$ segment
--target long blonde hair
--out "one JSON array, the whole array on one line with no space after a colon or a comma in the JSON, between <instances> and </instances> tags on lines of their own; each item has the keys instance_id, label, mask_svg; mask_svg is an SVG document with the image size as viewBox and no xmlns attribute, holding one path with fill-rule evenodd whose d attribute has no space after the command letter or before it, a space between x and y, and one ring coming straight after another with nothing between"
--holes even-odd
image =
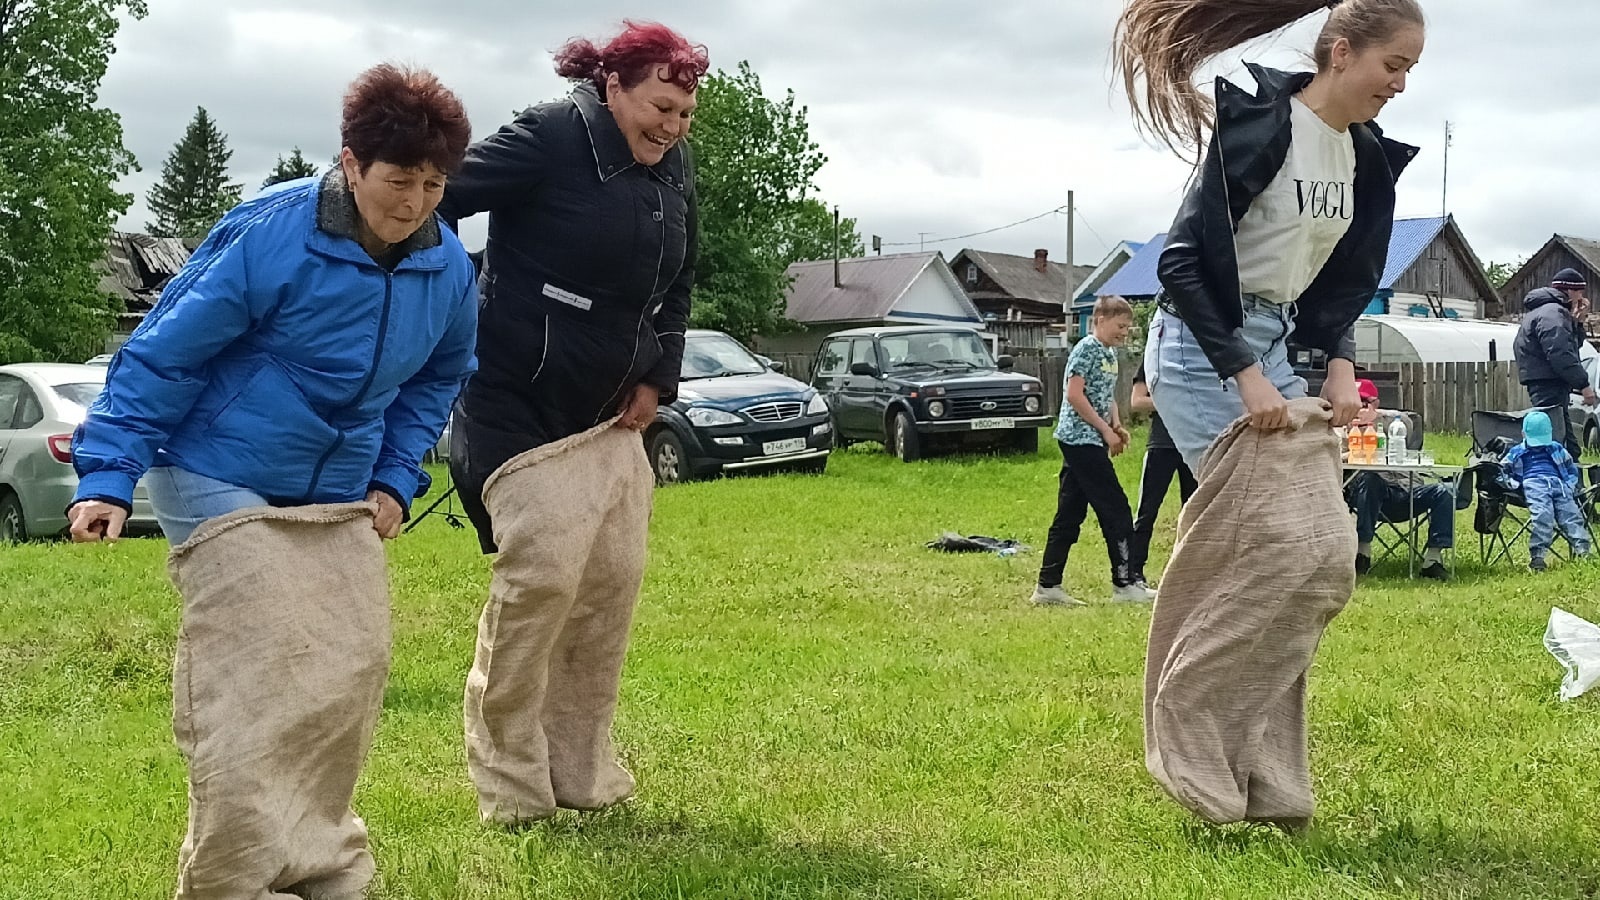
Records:
<instances>
[{"instance_id":1,"label":"long blonde hair","mask_svg":"<svg viewBox=\"0 0 1600 900\"><path fill-rule=\"evenodd\" d=\"M1217 55L1256 38L1275 33L1304 18L1325 9L1331 10L1311 53L1319 73L1329 67L1334 44L1343 37L1356 52L1387 41L1405 26L1424 26L1422 9L1416 0L1268 0L1129 0L1117 23L1113 47L1113 64L1121 75L1140 131L1152 135L1181 156L1196 158L1215 119L1210 96L1193 83L1198 70Z\"/></svg>"}]
</instances>

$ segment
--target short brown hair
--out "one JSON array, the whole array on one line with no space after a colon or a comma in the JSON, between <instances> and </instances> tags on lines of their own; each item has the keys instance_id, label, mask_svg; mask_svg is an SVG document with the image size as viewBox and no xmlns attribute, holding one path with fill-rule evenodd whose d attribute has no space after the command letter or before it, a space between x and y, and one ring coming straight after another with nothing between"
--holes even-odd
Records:
<instances>
[{"instance_id":1,"label":"short brown hair","mask_svg":"<svg viewBox=\"0 0 1600 900\"><path fill-rule=\"evenodd\" d=\"M1093 308L1092 316L1094 321L1122 317L1134 318L1134 311L1132 305L1123 298L1115 296L1108 296L1098 298Z\"/></svg>"},{"instance_id":2,"label":"short brown hair","mask_svg":"<svg viewBox=\"0 0 1600 900\"><path fill-rule=\"evenodd\" d=\"M414 168L429 162L446 173L456 170L464 160L471 135L470 124L460 99L429 71L384 63L366 70L351 83L344 96L341 135L343 146L350 148L364 172L377 161L405 168Z\"/></svg>"}]
</instances>

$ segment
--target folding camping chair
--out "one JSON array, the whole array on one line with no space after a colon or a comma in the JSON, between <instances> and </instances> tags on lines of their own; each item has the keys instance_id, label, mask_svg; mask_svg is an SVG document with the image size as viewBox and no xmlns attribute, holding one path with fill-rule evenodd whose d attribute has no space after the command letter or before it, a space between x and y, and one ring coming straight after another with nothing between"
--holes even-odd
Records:
<instances>
[{"instance_id":1,"label":"folding camping chair","mask_svg":"<svg viewBox=\"0 0 1600 900\"><path fill-rule=\"evenodd\" d=\"M1472 450L1467 474L1476 481L1477 508L1474 518L1474 529L1479 536L1481 557L1486 565L1512 560L1514 549L1522 547L1526 556L1532 526L1531 512L1522 490L1508 488L1501 482L1506 454L1522 440L1522 421L1530 411L1473 411L1472 416ZM1580 464L1581 477L1577 500L1592 533L1600 517L1600 467ZM1550 551L1564 558L1566 554L1559 544ZM1565 409L1543 410L1552 415L1566 415Z\"/></svg>"}]
</instances>

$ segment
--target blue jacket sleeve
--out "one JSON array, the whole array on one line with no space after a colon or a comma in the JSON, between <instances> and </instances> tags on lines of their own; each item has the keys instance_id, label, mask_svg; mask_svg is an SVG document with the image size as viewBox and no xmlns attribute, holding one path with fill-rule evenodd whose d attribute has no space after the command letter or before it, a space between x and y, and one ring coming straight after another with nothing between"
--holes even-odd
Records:
<instances>
[{"instance_id":1,"label":"blue jacket sleeve","mask_svg":"<svg viewBox=\"0 0 1600 900\"><path fill-rule=\"evenodd\" d=\"M409 518L410 501L426 492L432 480L420 465L424 454L437 443L453 404L467 378L476 370L475 349L478 307L476 282L469 278L466 291L457 303L446 332L423 367L402 386L396 398L386 411L384 439L369 488L387 493L398 502Z\"/></svg>"},{"instance_id":2,"label":"blue jacket sleeve","mask_svg":"<svg viewBox=\"0 0 1600 900\"><path fill-rule=\"evenodd\" d=\"M116 355L107 373L107 384L73 437L73 462L80 479L74 502L96 499L131 509L134 488L167 438L187 416L207 382L209 360L257 323L265 311L249 307L246 218L230 213L213 231L162 293L160 301Z\"/></svg>"}]
</instances>

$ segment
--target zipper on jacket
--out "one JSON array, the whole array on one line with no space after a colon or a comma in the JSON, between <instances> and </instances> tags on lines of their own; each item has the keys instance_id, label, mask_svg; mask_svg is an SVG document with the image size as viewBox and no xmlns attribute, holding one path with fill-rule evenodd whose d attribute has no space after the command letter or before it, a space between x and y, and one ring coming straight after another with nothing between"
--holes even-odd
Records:
<instances>
[{"instance_id":1,"label":"zipper on jacket","mask_svg":"<svg viewBox=\"0 0 1600 900\"><path fill-rule=\"evenodd\" d=\"M658 252L658 260L651 294L648 301L640 310L640 317L635 327L634 348L627 370L622 380L604 406L596 413L596 425L611 403L616 401L627 385L627 381L637 360L640 340L640 333L644 326L644 321L649 312L650 305L654 302L659 286L664 255L666 231L664 199L658 186L657 188L658 208L656 212L659 217Z\"/></svg>"},{"instance_id":2,"label":"zipper on jacket","mask_svg":"<svg viewBox=\"0 0 1600 900\"><path fill-rule=\"evenodd\" d=\"M393 284L393 273L385 270L385 292L372 359L365 378L349 405L357 406L365 396L375 379L378 365L386 342L387 324L391 315ZM313 472L307 494L308 500L315 496L325 466L345 441L345 433L342 429L337 432L335 440L319 461Z\"/></svg>"}]
</instances>

